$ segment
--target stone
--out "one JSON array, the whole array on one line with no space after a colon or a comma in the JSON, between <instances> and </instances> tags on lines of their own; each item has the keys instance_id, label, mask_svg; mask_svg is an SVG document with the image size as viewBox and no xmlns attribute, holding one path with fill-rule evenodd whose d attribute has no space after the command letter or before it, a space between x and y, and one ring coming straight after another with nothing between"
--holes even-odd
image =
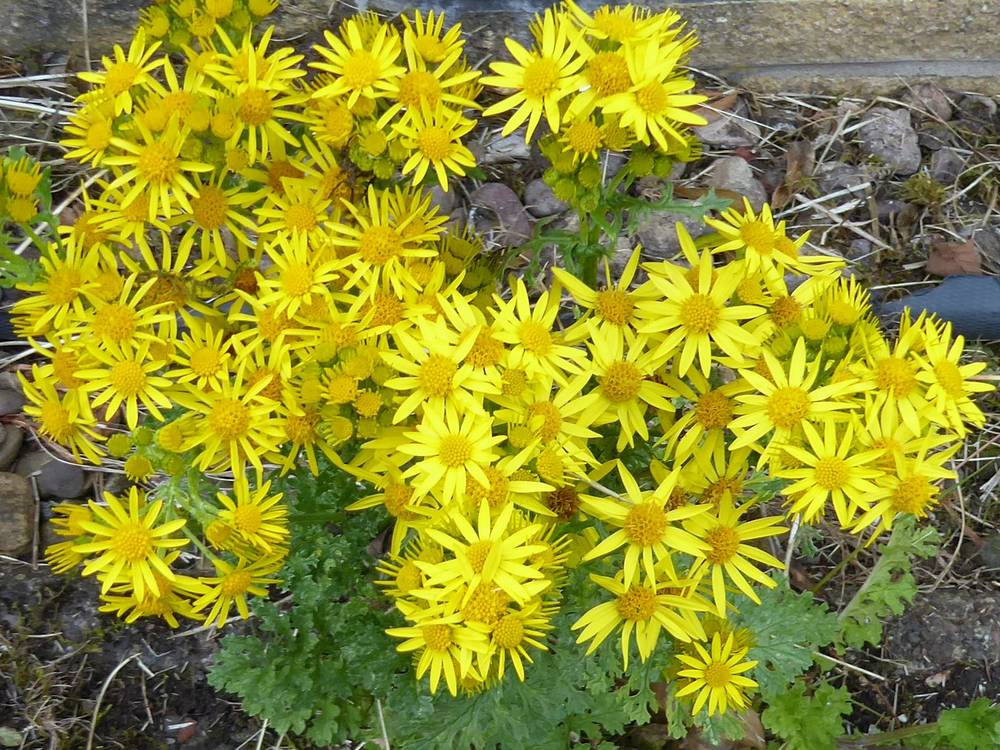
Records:
<instances>
[{"instance_id":1,"label":"stone","mask_svg":"<svg viewBox=\"0 0 1000 750\"><path fill-rule=\"evenodd\" d=\"M918 143L920 147L931 151L935 151L950 144L954 135L950 124L939 123L934 121L929 121L922 124L918 131Z\"/></svg>"},{"instance_id":2,"label":"stone","mask_svg":"<svg viewBox=\"0 0 1000 750\"><path fill-rule=\"evenodd\" d=\"M0 416L5 416L20 413L23 407L26 402L26 398L22 391L5 388L0 388Z\"/></svg>"},{"instance_id":3,"label":"stone","mask_svg":"<svg viewBox=\"0 0 1000 750\"><path fill-rule=\"evenodd\" d=\"M61 461L43 451L33 451L24 455L17 461L14 471L26 479L35 476L39 494L42 498L68 499L80 497L87 489L87 476L85 471L79 466Z\"/></svg>"},{"instance_id":4,"label":"stone","mask_svg":"<svg viewBox=\"0 0 1000 750\"><path fill-rule=\"evenodd\" d=\"M750 166L746 160L738 156L728 156L716 160L707 181L708 186L732 191L744 196L748 199L755 210L759 210L768 199L768 195L761 183L756 179Z\"/></svg>"},{"instance_id":5,"label":"stone","mask_svg":"<svg viewBox=\"0 0 1000 750\"><path fill-rule=\"evenodd\" d=\"M936 182L946 185L953 185L965 167L966 160L958 151L950 147L945 147L933 152L930 163L930 175Z\"/></svg>"},{"instance_id":6,"label":"stone","mask_svg":"<svg viewBox=\"0 0 1000 750\"><path fill-rule=\"evenodd\" d=\"M985 267L989 269L1000 268L1000 237L994 227L985 227L975 231L972 235L973 240L978 250Z\"/></svg>"},{"instance_id":7,"label":"stone","mask_svg":"<svg viewBox=\"0 0 1000 750\"><path fill-rule=\"evenodd\" d=\"M859 196L867 195L872 189L870 178L864 168L838 161L836 162L825 162L816 166L813 172L813 176L820 191L824 195L844 190L849 190L851 194Z\"/></svg>"},{"instance_id":8,"label":"stone","mask_svg":"<svg viewBox=\"0 0 1000 750\"><path fill-rule=\"evenodd\" d=\"M861 151L879 160L896 175L909 175L914 173L920 168L921 156L916 132L912 126L910 112L906 109L891 109L884 107L874 107L864 115L865 123L858 131Z\"/></svg>"},{"instance_id":9,"label":"stone","mask_svg":"<svg viewBox=\"0 0 1000 750\"><path fill-rule=\"evenodd\" d=\"M957 106L958 116L962 119L974 124L991 128L997 115L998 105L992 98L980 95L966 94L959 101Z\"/></svg>"},{"instance_id":10,"label":"stone","mask_svg":"<svg viewBox=\"0 0 1000 750\"><path fill-rule=\"evenodd\" d=\"M18 455L23 444L25 433L21 427L11 424L4 425L2 441L0 439L0 471L6 471L12 466Z\"/></svg>"},{"instance_id":11,"label":"stone","mask_svg":"<svg viewBox=\"0 0 1000 750\"><path fill-rule=\"evenodd\" d=\"M497 164L528 160L531 155L530 148L524 139L525 131L521 128L510 135L492 140L485 143L475 142L469 144L469 148L479 165L487 166Z\"/></svg>"},{"instance_id":12,"label":"stone","mask_svg":"<svg viewBox=\"0 0 1000 750\"><path fill-rule=\"evenodd\" d=\"M755 146L761 140L761 129L759 125L748 117L746 107L741 103L731 112L711 113L718 117L706 125L693 128L695 134L704 144L728 148Z\"/></svg>"},{"instance_id":13,"label":"stone","mask_svg":"<svg viewBox=\"0 0 1000 750\"><path fill-rule=\"evenodd\" d=\"M911 204L901 200L891 199L878 200L876 206L878 219L883 222L887 222L909 208Z\"/></svg>"},{"instance_id":14,"label":"stone","mask_svg":"<svg viewBox=\"0 0 1000 750\"><path fill-rule=\"evenodd\" d=\"M931 83L917 83L906 91L901 100L925 112L942 121L950 121L953 111L953 106L950 98L941 88Z\"/></svg>"},{"instance_id":15,"label":"stone","mask_svg":"<svg viewBox=\"0 0 1000 750\"><path fill-rule=\"evenodd\" d=\"M663 260L671 258L681 250L676 230L676 225L679 221L695 239L707 233L709 229L701 220L688 215L676 212L662 211L648 216L638 225L635 238L643 247L643 259L654 260ZM631 246L627 252L623 251L625 259L621 262L622 267L631 253Z\"/></svg>"},{"instance_id":16,"label":"stone","mask_svg":"<svg viewBox=\"0 0 1000 750\"><path fill-rule=\"evenodd\" d=\"M15 556L24 554L30 550L34 535L35 500L30 481L16 474L1 472L0 477L0 554Z\"/></svg>"},{"instance_id":17,"label":"stone","mask_svg":"<svg viewBox=\"0 0 1000 750\"><path fill-rule=\"evenodd\" d=\"M760 128L756 123L740 120L730 117L722 117L704 126L694 128L695 134L703 144L727 148L748 147L756 145L760 139Z\"/></svg>"},{"instance_id":18,"label":"stone","mask_svg":"<svg viewBox=\"0 0 1000 750\"><path fill-rule=\"evenodd\" d=\"M429 192L431 196L431 205L436 206L441 214L450 216L456 207L458 198L457 193L454 187L445 192L439 185L434 185Z\"/></svg>"},{"instance_id":19,"label":"stone","mask_svg":"<svg viewBox=\"0 0 1000 750\"><path fill-rule=\"evenodd\" d=\"M556 197L551 187L541 179L536 179L525 185L523 203L528 212L537 218L550 216L561 213L569 208L569 204Z\"/></svg>"},{"instance_id":20,"label":"stone","mask_svg":"<svg viewBox=\"0 0 1000 750\"><path fill-rule=\"evenodd\" d=\"M469 216L474 216L475 228L485 237L488 247L490 244L508 247L516 247L531 238L533 222L518 197L510 187L501 183L487 183L476 189L470 196L471 211Z\"/></svg>"}]
</instances>

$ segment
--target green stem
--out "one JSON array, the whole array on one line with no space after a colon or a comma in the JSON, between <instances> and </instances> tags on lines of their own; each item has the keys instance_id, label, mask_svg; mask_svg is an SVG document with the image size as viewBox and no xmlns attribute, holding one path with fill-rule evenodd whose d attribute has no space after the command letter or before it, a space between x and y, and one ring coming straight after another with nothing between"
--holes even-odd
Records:
<instances>
[{"instance_id":1,"label":"green stem","mask_svg":"<svg viewBox=\"0 0 1000 750\"><path fill-rule=\"evenodd\" d=\"M892 743L901 740L925 734L929 734L937 731L937 722L927 724L910 726L883 733L845 738L840 741L841 746L847 748L854 748L875 747Z\"/></svg>"},{"instance_id":2,"label":"green stem","mask_svg":"<svg viewBox=\"0 0 1000 750\"><path fill-rule=\"evenodd\" d=\"M850 554L846 556L833 568L814 586L809 591L814 595L818 595L832 579L840 573L849 564L858 557L863 546L859 544Z\"/></svg>"}]
</instances>

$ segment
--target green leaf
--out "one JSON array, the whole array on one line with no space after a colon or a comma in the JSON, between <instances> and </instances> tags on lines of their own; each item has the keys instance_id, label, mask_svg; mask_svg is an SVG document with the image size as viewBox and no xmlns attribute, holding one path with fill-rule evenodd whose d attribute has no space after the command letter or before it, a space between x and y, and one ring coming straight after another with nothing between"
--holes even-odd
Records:
<instances>
[{"instance_id":1,"label":"green leaf","mask_svg":"<svg viewBox=\"0 0 1000 750\"><path fill-rule=\"evenodd\" d=\"M776 588L764 590L761 594L761 606L746 601L737 619L738 625L750 629L753 645L749 651L749 658L760 662L754 671L754 677L760 686L760 691L765 699L778 695L803 672L812 666L814 652L834 640L839 626L836 617L828 611L826 605L817 601L807 592L797 594L789 588L786 580L782 578Z\"/></svg>"},{"instance_id":2,"label":"green leaf","mask_svg":"<svg viewBox=\"0 0 1000 750\"><path fill-rule=\"evenodd\" d=\"M785 740L787 750L836 750L838 738L844 735L842 717L851 712L850 694L845 687L835 688L824 682L810 696L806 695L805 685L800 681L782 693L771 697L768 708L764 711L761 717L764 726Z\"/></svg>"},{"instance_id":3,"label":"green leaf","mask_svg":"<svg viewBox=\"0 0 1000 750\"><path fill-rule=\"evenodd\" d=\"M930 734L911 738L908 742L913 748L925 748L929 750L994 750L1000 746L1000 706L994 705L986 698L978 698L967 707L945 710L939 716L934 732Z\"/></svg>"},{"instance_id":4,"label":"green leaf","mask_svg":"<svg viewBox=\"0 0 1000 750\"><path fill-rule=\"evenodd\" d=\"M901 615L916 594L916 583L911 571L911 557L927 558L935 555L940 545L940 535L934 527L918 525L913 516L904 516L896 521L888 542L880 547L881 555L862 585L838 616L840 622L839 643L847 647L861 648L866 644L878 645L882 642L883 622L889 615Z\"/></svg>"}]
</instances>

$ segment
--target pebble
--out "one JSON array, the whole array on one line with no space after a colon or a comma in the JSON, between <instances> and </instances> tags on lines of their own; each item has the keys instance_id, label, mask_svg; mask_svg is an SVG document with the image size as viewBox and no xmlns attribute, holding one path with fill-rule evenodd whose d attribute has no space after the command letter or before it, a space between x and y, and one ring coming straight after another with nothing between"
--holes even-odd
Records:
<instances>
[{"instance_id":1,"label":"pebble","mask_svg":"<svg viewBox=\"0 0 1000 750\"><path fill-rule=\"evenodd\" d=\"M457 204L457 195L454 187L446 192L438 185L434 185L429 192L431 196L431 205L436 206L441 214L450 216Z\"/></svg>"},{"instance_id":2,"label":"pebble","mask_svg":"<svg viewBox=\"0 0 1000 750\"><path fill-rule=\"evenodd\" d=\"M484 144L478 143L472 143L469 147L479 165L489 165L528 160L530 156L530 149L524 139L524 130L521 129L505 137L499 138Z\"/></svg>"},{"instance_id":3,"label":"pebble","mask_svg":"<svg viewBox=\"0 0 1000 750\"><path fill-rule=\"evenodd\" d=\"M525 186L523 199L525 208L536 218L546 217L561 213L569 208L569 204L556 197L550 186L541 179L535 179Z\"/></svg>"},{"instance_id":4,"label":"pebble","mask_svg":"<svg viewBox=\"0 0 1000 750\"><path fill-rule=\"evenodd\" d=\"M0 554L15 556L29 552L34 536L34 508L35 500L30 481L19 475L0 471Z\"/></svg>"},{"instance_id":5,"label":"pebble","mask_svg":"<svg viewBox=\"0 0 1000 750\"><path fill-rule=\"evenodd\" d=\"M861 167L841 162L824 162L814 168L813 176L820 191L824 195L846 189L857 195L864 195L871 191L870 179L866 171Z\"/></svg>"},{"instance_id":6,"label":"pebble","mask_svg":"<svg viewBox=\"0 0 1000 750\"><path fill-rule=\"evenodd\" d=\"M760 210L768 198L767 192L762 185L754 176L752 169L745 159L738 156L729 156L718 159L714 164L707 181L708 186L734 191L747 198L755 210Z\"/></svg>"},{"instance_id":7,"label":"pebble","mask_svg":"<svg viewBox=\"0 0 1000 750\"><path fill-rule=\"evenodd\" d=\"M998 109L997 103L990 97L971 94L967 94L960 99L957 106L958 115L969 124L982 126L976 130L988 129L992 128Z\"/></svg>"},{"instance_id":8,"label":"pebble","mask_svg":"<svg viewBox=\"0 0 1000 750\"><path fill-rule=\"evenodd\" d=\"M87 488L87 474L81 467L58 460L43 451L32 451L24 455L17 461L14 471L25 478L35 476L40 496L44 498L66 499L81 497Z\"/></svg>"},{"instance_id":9,"label":"pebble","mask_svg":"<svg viewBox=\"0 0 1000 750\"><path fill-rule=\"evenodd\" d=\"M487 242L508 247L516 247L531 238L533 222L518 197L510 187L501 183L487 183L476 189L470 196L470 203L475 212L476 229L487 238Z\"/></svg>"},{"instance_id":10,"label":"pebble","mask_svg":"<svg viewBox=\"0 0 1000 750\"><path fill-rule=\"evenodd\" d=\"M2 427L4 427L0 442L0 471L7 471L12 465L18 456L24 440L25 434L24 430L20 426L9 424Z\"/></svg>"},{"instance_id":11,"label":"pebble","mask_svg":"<svg viewBox=\"0 0 1000 750\"><path fill-rule=\"evenodd\" d=\"M949 147L945 147L933 152L930 163L930 175L936 182L946 185L952 185L964 169L966 163L965 158L954 149Z\"/></svg>"},{"instance_id":12,"label":"pebble","mask_svg":"<svg viewBox=\"0 0 1000 750\"><path fill-rule=\"evenodd\" d=\"M946 93L938 86L928 83L917 83L903 95L902 100L932 115L938 119L944 121L950 120L953 112L952 102Z\"/></svg>"},{"instance_id":13,"label":"pebble","mask_svg":"<svg viewBox=\"0 0 1000 750\"><path fill-rule=\"evenodd\" d=\"M982 545L978 552L979 558L984 567L1000 569L1000 534L992 534L983 538Z\"/></svg>"},{"instance_id":14,"label":"pebble","mask_svg":"<svg viewBox=\"0 0 1000 750\"><path fill-rule=\"evenodd\" d=\"M735 112L724 112L715 120L704 126L697 127L693 129L698 138L704 143L710 145L731 148L756 145L761 137L761 128L745 114L746 110L744 106L738 106Z\"/></svg>"},{"instance_id":15,"label":"pebble","mask_svg":"<svg viewBox=\"0 0 1000 750\"><path fill-rule=\"evenodd\" d=\"M636 232L636 240L643 246L643 258L651 260L665 260L671 258L681 250L675 224L681 222L694 239L707 233L709 229L701 220L682 213L664 211L652 214L643 220L639 225ZM625 256L626 262L632 248L628 252Z\"/></svg>"},{"instance_id":16,"label":"pebble","mask_svg":"<svg viewBox=\"0 0 1000 750\"><path fill-rule=\"evenodd\" d=\"M884 107L874 107L863 116L866 122L859 130L859 141L863 152L878 159L897 175L909 175L915 173L920 167L921 157L917 135L911 123L910 111L906 109L891 109Z\"/></svg>"},{"instance_id":17,"label":"pebble","mask_svg":"<svg viewBox=\"0 0 1000 750\"><path fill-rule=\"evenodd\" d=\"M26 402L26 398L21 390L15 390L4 387L0 387L0 416L5 416L20 413Z\"/></svg>"}]
</instances>

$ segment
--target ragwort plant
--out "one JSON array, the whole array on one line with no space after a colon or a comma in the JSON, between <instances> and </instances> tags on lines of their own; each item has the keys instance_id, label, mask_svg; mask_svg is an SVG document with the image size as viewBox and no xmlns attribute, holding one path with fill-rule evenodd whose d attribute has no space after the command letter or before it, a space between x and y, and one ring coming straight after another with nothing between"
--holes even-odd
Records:
<instances>
[{"instance_id":1,"label":"ragwort plant","mask_svg":"<svg viewBox=\"0 0 1000 750\"><path fill-rule=\"evenodd\" d=\"M2 162L0 212L41 246L40 264L15 268L24 297L13 305L14 324L40 356L22 380L37 432L77 460L121 468L134 485L123 495L56 506L48 563L101 581L101 609L124 618L192 619L221 627L280 584L293 604L260 603L258 633L227 640L213 678L278 728L325 742L388 732L408 747L558 747L616 732L664 707L676 737L692 722L712 732L739 730L731 717L761 695L770 706L764 720L794 748L807 687L786 690L834 641L858 646L881 637L877 619L914 595L902 578L922 527L968 426L981 426L979 364L963 364L963 338L932 317L904 318L893 342L879 330L866 292L833 257L810 255L770 212L745 203L705 220L715 232L697 243L678 225L681 251L674 260L643 264L638 247L618 271L607 260L628 215L642 202L627 193L633 179L696 157L699 96L681 66L696 42L675 13L605 6L590 14L568 0L535 18L530 49L508 38L509 60L493 62L484 77L464 57L461 30L433 13L403 15L397 25L363 13L326 32L310 63L257 24L275 9L271 0L185 0L148 6L130 44L102 59L65 130L67 157L104 171L69 227L39 213L42 171L22 154ZM476 166L465 140L481 118L499 117L504 134L522 131L551 163L544 179L580 213L580 233L538 235L562 251L549 283L510 276L470 231L448 226L426 188L447 189ZM773 543L789 521L835 523L871 546L887 531L892 562L843 620L783 585ZM825 747L847 709L841 690L821 682L814 695L829 712L809 747ZM624 157L626 167L607 180L610 154Z\"/></svg>"}]
</instances>

